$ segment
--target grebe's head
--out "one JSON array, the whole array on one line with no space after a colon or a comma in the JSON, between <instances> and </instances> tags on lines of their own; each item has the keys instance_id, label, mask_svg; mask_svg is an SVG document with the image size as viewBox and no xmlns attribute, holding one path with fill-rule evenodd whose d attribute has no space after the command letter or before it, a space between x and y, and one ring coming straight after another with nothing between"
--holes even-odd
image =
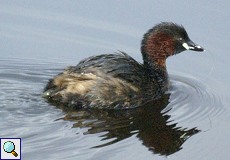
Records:
<instances>
[{"instance_id":1,"label":"grebe's head","mask_svg":"<svg viewBox=\"0 0 230 160\"><path fill-rule=\"evenodd\" d=\"M158 24L151 29L145 34L143 39L142 42L141 50L145 64L150 62L153 61L157 64L161 66L165 66L165 64L166 58L170 56L181 52L187 50L199 51L204 51L204 49L200 46L191 41L184 27L171 22L163 22L159 24Z\"/></svg>"}]
</instances>

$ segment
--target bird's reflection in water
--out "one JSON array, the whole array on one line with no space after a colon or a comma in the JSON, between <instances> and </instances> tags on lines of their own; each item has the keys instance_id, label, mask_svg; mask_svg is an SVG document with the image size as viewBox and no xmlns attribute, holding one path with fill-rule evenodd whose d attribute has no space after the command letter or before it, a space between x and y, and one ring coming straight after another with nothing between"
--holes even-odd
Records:
<instances>
[{"instance_id":1,"label":"bird's reflection in water","mask_svg":"<svg viewBox=\"0 0 230 160\"><path fill-rule=\"evenodd\" d=\"M192 129L177 127L177 124L172 121L168 125L169 121L170 115L167 115L167 111L162 114L162 110L168 105L169 101L169 95L166 95L160 99L150 102L145 105L135 109L125 110L88 110L70 111L63 108L66 113L65 117L63 119L72 121L76 122L72 127L89 128L85 134L106 133L101 137L103 137L102 141L104 140L111 139L112 141L99 146L93 146L96 147L101 147L109 145L125 139L135 134L143 143L147 147L154 153L157 153L163 155L169 155L174 153L182 149L182 144L190 137L195 134L199 132L199 130L195 128L190 128Z\"/></svg>"}]
</instances>

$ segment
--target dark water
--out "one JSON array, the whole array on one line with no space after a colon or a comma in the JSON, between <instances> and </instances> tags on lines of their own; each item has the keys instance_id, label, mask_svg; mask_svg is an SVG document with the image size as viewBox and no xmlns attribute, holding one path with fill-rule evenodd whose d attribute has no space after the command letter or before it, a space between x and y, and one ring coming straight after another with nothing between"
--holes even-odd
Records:
<instances>
[{"instance_id":1,"label":"dark water","mask_svg":"<svg viewBox=\"0 0 230 160\"><path fill-rule=\"evenodd\" d=\"M22 155L24 160L31 159L37 160L44 159L65 159L69 160L76 159L86 160L91 159L108 159L112 160L129 159L167 159L178 160L191 159L226 160L230 155L229 126L230 113L229 104L230 74L228 69L229 54L230 48L228 44L230 23L226 20L230 17L228 1L222 2L202 1L182 2L178 3L165 1L154 2L150 1L141 2L137 1L128 2L118 1L89 2L81 1L72 2L56 1L48 1L44 2L36 1L0 1L0 12L0 132L0 137L22 137ZM65 66L75 64L80 60L90 55L113 52L119 50L125 51L141 62L141 56L139 52L141 36L153 25L164 20L178 22L184 25L192 39L208 50L204 53L200 54L188 51L173 57L167 61L171 85L169 93L157 101L149 103L140 108L124 111L112 111L90 110L71 111L61 107L56 107L46 102L41 96L42 91L49 78L62 71Z\"/></svg>"}]
</instances>

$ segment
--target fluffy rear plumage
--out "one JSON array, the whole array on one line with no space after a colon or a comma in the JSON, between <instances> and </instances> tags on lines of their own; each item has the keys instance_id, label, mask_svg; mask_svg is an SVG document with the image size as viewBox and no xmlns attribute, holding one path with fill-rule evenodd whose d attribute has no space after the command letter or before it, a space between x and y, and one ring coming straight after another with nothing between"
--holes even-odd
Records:
<instances>
[{"instance_id":1,"label":"fluffy rear plumage","mask_svg":"<svg viewBox=\"0 0 230 160\"><path fill-rule=\"evenodd\" d=\"M131 57L124 53L119 53L115 54L109 54L90 57L82 61L77 64L79 65L67 67L64 72L58 75L48 83L44 90L44 96L50 101L57 102L65 105L83 108L133 108L138 106L142 103L143 99L143 95L140 94L143 88L137 87L143 85L143 79L145 71L142 65L137 62Z\"/></svg>"}]
</instances>

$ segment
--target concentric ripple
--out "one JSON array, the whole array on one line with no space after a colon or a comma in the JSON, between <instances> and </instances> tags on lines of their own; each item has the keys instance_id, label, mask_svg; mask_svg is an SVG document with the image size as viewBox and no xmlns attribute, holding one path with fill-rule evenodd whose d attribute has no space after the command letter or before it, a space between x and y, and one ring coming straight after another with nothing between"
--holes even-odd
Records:
<instances>
[{"instance_id":1,"label":"concentric ripple","mask_svg":"<svg viewBox=\"0 0 230 160\"><path fill-rule=\"evenodd\" d=\"M182 76L177 75L173 74L175 75L170 75L170 79L171 85L169 92L171 93L170 100L170 102L166 109L167 110L171 110L167 113L171 115L171 119L175 122L175 121L179 123L179 124L183 124L185 123L190 125L194 123L194 126L198 126L203 124L204 123L207 125L208 122L211 126L211 121L222 114L224 112L224 108L222 102L221 104L220 98L212 88L208 84L204 84L199 80L195 78L188 75Z\"/></svg>"}]
</instances>

